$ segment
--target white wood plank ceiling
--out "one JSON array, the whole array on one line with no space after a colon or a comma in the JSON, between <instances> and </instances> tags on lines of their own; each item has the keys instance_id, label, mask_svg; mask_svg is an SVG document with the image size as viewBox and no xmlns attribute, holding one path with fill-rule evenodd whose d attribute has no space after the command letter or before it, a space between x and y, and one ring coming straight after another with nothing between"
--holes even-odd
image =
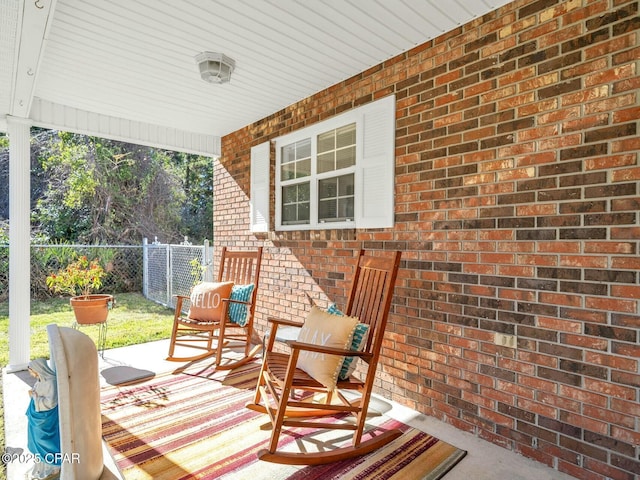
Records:
<instances>
[{"instance_id":1,"label":"white wood plank ceiling","mask_svg":"<svg viewBox=\"0 0 640 480\"><path fill-rule=\"evenodd\" d=\"M505 4L511 0L84 0L0 0L0 130L5 115L33 118L35 124L148 143L205 153L217 153L219 137L242 127ZM203 50L223 53L237 62L229 84L208 84L201 80L194 57Z\"/></svg>"}]
</instances>

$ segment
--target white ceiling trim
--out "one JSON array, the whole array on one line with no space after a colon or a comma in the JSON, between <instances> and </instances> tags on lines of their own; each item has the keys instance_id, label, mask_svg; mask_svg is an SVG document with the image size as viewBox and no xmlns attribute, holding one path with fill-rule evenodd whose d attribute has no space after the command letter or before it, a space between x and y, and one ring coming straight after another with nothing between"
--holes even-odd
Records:
<instances>
[{"instance_id":1,"label":"white ceiling trim","mask_svg":"<svg viewBox=\"0 0 640 480\"><path fill-rule=\"evenodd\" d=\"M42 59L46 54L46 40L54 13L57 0L23 0L16 10L16 31L14 77L12 84L9 116L28 119L33 126L67 131L170 150L215 157L221 154L221 137L179 129L127 118L127 112L122 112L122 116L113 116L100 113L100 105L96 104L96 111L84 110L38 98L34 94ZM0 118L0 130L7 131L6 115ZM87 89L88 99L97 86L92 84ZM159 103L158 108L168 107Z\"/></svg>"},{"instance_id":2,"label":"white ceiling trim","mask_svg":"<svg viewBox=\"0 0 640 480\"><path fill-rule=\"evenodd\" d=\"M31 117L34 126L77 133L131 143L206 156L217 157L221 155L221 138L217 137L148 123L129 120L119 117L115 117L70 107L35 98L31 111Z\"/></svg>"}]
</instances>

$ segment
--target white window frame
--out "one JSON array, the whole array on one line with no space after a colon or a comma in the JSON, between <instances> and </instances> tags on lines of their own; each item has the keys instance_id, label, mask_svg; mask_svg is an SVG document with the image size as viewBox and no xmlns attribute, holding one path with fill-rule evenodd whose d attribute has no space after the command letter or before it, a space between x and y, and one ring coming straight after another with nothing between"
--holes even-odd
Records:
<instances>
[{"instance_id":1,"label":"white window frame","mask_svg":"<svg viewBox=\"0 0 640 480\"><path fill-rule=\"evenodd\" d=\"M279 231L339 229L354 228L378 228L393 227L394 220L395 168L395 96L392 95L275 139L276 161L275 176L275 229ZM281 153L283 147L307 138L311 139L311 162L310 191L311 199L309 224L282 225L282 186L288 183L281 181ZM317 150L316 145L318 135L352 123L356 123L356 157L355 166L320 174L316 173ZM318 181L323 178L336 177L350 173L354 173L354 207L355 213L353 221L318 222ZM254 166L252 161L252 175Z\"/></svg>"}]
</instances>

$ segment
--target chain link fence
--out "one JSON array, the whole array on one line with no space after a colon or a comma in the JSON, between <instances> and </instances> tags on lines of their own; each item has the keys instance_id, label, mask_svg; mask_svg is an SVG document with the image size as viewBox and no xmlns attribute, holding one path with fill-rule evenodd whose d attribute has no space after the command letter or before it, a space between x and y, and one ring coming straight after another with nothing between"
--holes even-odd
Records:
<instances>
[{"instance_id":1,"label":"chain link fence","mask_svg":"<svg viewBox=\"0 0 640 480\"><path fill-rule=\"evenodd\" d=\"M31 297L40 301L55 296L46 286L46 276L56 272L83 254L90 259L98 259L106 272L101 288L97 293L118 293L139 292L149 299L169 307L175 306L174 295L181 294L189 294L192 286L200 281L212 279L212 249L207 242L199 246L191 245L186 242L178 245L162 244L156 241L149 244L145 238L142 246L104 245L95 246L58 244L50 245L43 244L31 246ZM8 302L9 288L9 245L0 244L0 302Z\"/></svg>"},{"instance_id":2,"label":"chain link fence","mask_svg":"<svg viewBox=\"0 0 640 480\"><path fill-rule=\"evenodd\" d=\"M145 256L144 261L145 283L143 292L146 298L171 307L175 307L175 300L174 295L188 295L195 284L201 281L211 281L213 277L212 270L212 248L206 240L203 246L190 245L186 242L182 244L162 244L155 241L149 245L145 240L144 248Z\"/></svg>"}]
</instances>

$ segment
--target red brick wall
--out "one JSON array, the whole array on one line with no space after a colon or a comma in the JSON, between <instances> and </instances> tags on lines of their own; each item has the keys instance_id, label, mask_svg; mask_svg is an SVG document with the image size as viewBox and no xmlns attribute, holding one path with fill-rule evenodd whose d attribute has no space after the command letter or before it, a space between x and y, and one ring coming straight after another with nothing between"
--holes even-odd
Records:
<instances>
[{"instance_id":1,"label":"red brick wall","mask_svg":"<svg viewBox=\"0 0 640 480\"><path fill-rule=\"evenodd\" d=\"M637 0L519 0L224 138L222 159L215 168L215 243L243 247L265 245L265 265L259 296L259 329L263 329L266 315L294 316L308 310L310 299L324 305L329 299L342 304L357 248L404 251L377 388L382 395L582 479L631 479L640 469L639 337L640 317L640 168L638 164L639 17ZM396 174L396 227L383 230L346 230L250 234L248 222L250 147L393 92L397 97ZM518 336L516 350L494 344L496 332Z\"/></svg>"}]
</instances>

